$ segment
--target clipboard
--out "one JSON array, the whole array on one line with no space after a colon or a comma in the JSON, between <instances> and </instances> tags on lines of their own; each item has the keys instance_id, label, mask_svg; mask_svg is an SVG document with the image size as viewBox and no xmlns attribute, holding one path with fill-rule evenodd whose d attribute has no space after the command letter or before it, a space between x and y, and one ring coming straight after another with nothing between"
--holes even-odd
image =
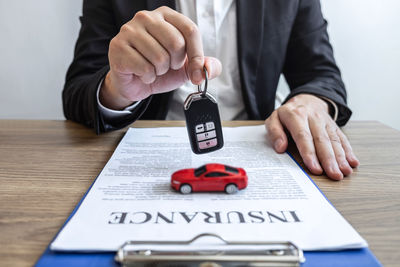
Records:
<instances>
[{"instance_id":1,"label":"clipboard","mask_svg":"<svg viewBox=\"0 0 400 267\"><path fill-rule=\"evenodd\" d=\"M263 265L263 263L251 262L247 262L240 266L290 266L313 267L381 267L382 265L368 248L354 249L336 251L314 251L298 252L297 264L295 261L288 263L298 265L286 265L284 258L274 257L275 261L271 261L272 265ZM132 258L128 256L129 250L126 244L132 244L131 240L122 245L117 253L111 252L96 252L92 253L80 252L61 252L51 251L49 245L34 266L39 267L66 267L70 266L79 267L118 267L129 266ZM54 238L57 236L76 212L97 179L96 178L80 201L69 216ZM200 267L209 267L232 266L233 262L225 261L225 262L207 265L193 265ZM301 166L289 152L288 154L292 159L306 175L317 188L330 204L330 202ZM115 261L119 253L127 253L125 257L117 259L119 262ZM175 267L192 266L190 265L184 265L182 260L179 264L173 265ZM159 265L149 265L152 266L158 266L165 267L170 266L160 261ZM296 246L291 248L297 248Z\"/></svg>"}]
</instances>

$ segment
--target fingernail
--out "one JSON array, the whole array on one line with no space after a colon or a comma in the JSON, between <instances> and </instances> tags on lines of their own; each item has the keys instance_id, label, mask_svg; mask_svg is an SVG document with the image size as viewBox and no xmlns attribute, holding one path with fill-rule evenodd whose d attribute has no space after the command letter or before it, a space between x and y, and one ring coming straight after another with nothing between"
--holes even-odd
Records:
<instances>
[{"instance_id":1,"label":"fingernail","mask_svg":"<svg viewBox=\"0 0 400 267\"><path fill-rule=\"evenodd\" d=\"M194 71L193 71L192 75L192 79L196 82L200 82L202 79L202 72L200 70L196 70Z\"/></svg>"},{"instance_id":2,"label":"fingernail","mask_svg":"<svg viewBox=\"0 0 400 267\"><path fill-rule=\"evenodd\" d=\"M343 179L343 175L338 166L331 166L330 169L330 171L337 180L341 180Z\"/></svg>"},{"instance_id":3,"label":"fingernail","mask_svg":"<svg viewBox=\"0 0 400 267\"><path fill-rule=\"evenodd\" d=\"M357 163L356 165L358 166L360 163L357 157L353 155L352 158L353 161Z\"/></svg>"},{"instance_id":4,"label":"fingernail","mask_svg":"<svg viewBox=\"0 0 400 267\"><path fill-rule=\"evenodd\" d=\"M275 150L278 150L276 151L280 150L280 148L282 144L283 141L280 139L279 139L275 141L274 146Z\"/></svg>"},{"instance_id":5,"label":"fingernail","mask_svg":"<svg viewBox=\"0 0 400 267\"><path fill-rule=\"evenodd\" d=\"M319 163L319 162L314 159L313 158L312 164L314 168L318 171L322 171L322 169Z\"/></svg>"}]
</instances>

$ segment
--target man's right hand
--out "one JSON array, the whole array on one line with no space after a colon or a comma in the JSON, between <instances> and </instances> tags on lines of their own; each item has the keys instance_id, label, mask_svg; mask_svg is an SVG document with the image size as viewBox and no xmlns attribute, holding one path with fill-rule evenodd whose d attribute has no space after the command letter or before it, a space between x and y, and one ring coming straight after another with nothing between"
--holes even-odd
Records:
<instances>
[{"instance_id":1,"label":"man's right hand","mask_svg":"<svg viewBox=\"0 0 400 267\"><path fill-rule=\"evenodd\" d=\"M220 60L210 57L204 57L201 36L196 24L183 15L167 7L161 7L153 11L139 11L132 20L122 26L120 32L111 40L109 50L109 58L110 70L107 74L100 91L100 100L103 105L114 110L120 110L153 94L166 92L176 89L189 80L194 84L199 84L204 80L203 67L205 66L211 79L219 75L222 69Z\"/></svg>"}]
</instances>

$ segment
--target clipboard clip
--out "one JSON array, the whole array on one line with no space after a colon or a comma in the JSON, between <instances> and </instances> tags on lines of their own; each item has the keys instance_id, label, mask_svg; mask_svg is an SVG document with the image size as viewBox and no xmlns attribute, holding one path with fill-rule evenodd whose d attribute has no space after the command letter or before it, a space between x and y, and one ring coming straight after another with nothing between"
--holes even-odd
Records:
<instances>
[{"instance_id":1,"label":"clipboard clip","mask_svg":"<svg viewBox=\"0 0 400 267\"><path fill-rule=\"evenodd\" d=\"M286 266L300 266L305 260L303 251L291 242L244 242L228 241L216 234L212 233L204 233L196 236L190 240L186 241L127 241L119 248L114 259L124 267L133 266L137 267L158 266L162 267L175 266L221 267L230 266L277 266L281 267ZM201 239L211 240L210 238L217 239L218 243L214 242L210 243L201 242Z\"/></svg>"}]
</instances>

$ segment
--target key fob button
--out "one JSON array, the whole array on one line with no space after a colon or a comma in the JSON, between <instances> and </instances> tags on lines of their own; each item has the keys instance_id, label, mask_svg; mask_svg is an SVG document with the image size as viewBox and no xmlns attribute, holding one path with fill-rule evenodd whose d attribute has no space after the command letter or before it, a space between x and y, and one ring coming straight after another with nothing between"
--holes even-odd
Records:
<instances>
[{"instance_id":1,"label":"key fob button","mask_svg":"<svg viewBox=\"0 0 400 267\"><path fill-rule=\"evenodd\" d=\"M205 149L217 146L217 139L215 138L213 139L212 139L205 141L197 143L199 144L199 148L201 149Z\"/></svg>"},{"instance_id":2,"label":"key fob button","mask_svg":"<svg viewBox=\"0 0 400 267\"><path fill-rule=\"evenodd\" d=\"M209 139L217 137L216 136L216 132L214 129L213 131L197 134L197 141L201 141Z\"/></svg>"},{"instance_id":3,"label":"key fob button","mask_svg":"<svg viewBox=\"0 0 400 267\"><path fill-rule=\"evenodd\" d=\"M195 129L197 134L198 133L204 132L204 124L198 124L200 125L196 125Z\"/></svg>"},{"instance_id":4,"label":"key fob button","mask_svg":"<svg viewBox=\"0 0 400 267\"><path fill-rule=\"evenodd\" d=\"M207 122L206 125L206 131L214 130L215 128L214 122Z\"/></svg>"}]
</instances>

